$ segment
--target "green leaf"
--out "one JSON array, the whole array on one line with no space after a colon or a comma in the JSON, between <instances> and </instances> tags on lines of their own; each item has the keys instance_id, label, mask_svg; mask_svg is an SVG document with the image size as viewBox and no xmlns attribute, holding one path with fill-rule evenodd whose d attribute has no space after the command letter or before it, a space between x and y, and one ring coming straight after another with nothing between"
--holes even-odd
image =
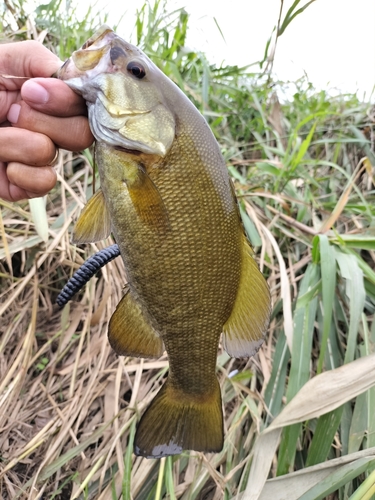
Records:
<instances>
[{"instance_id":1,"label":"green leaf","mask_svg":"<svg viewBox=\"0 0 375 500\"><path fill-rule=\"evenodd\" d=\"M122 496L123 500L132 500L131 485L132 461L133 451L133 446L135 434L136 426L136 420L134 419L130 427L128 444L124 458L124 474L122 482Z\"/></svg>"},{"instance_id":2,"label":"green leaf","mask_svg":"<svg viewBox=\"0 0 375 500\"><path fill-rule=\"evenodd\" d=\"M285 333L282 330L277 340L272 366L272 372L264 393L264 397L265 403L271 415L275 416L280 412L282 404L282 399L284 395L284 392L288 363L290 359L290 353L286 341ZM266 425L271 417L267 415Z\"/></svg>"},{"instance_id":3,"label":"green leaf","mask_svg":"<svg viewBox=\"0 0 375 500\"><path fill-rule=\"evenodd\" d=\"M334 306L334 300L336 284L336 267L335 254L333 249L330 245L326 235L318 235L320 246L321 276L322 282L322 298L323 320L323 329L318 364L317 369L317 373L321 373L325 356L331 325Z\"/></svg>"},{"instance_id":4,"label":"green leaf","mask_svg":"<svg viewBox=\"0 0 375 500\"><path fill-rule=\"evenodd\" d=\"M309 133L306 138L302 143L298 150L298 152L296 156L291 160L291 165L290 172L294 172L295 170L298 166L308 150L309 147L317 125L317 120L313 125L309 132Z\"/></svg>"},{"instance_id":5,"label":"green leaf","mask_svg":"<svg viewBox=\"0 0 375 500\"><path fill-rule=\"evenodd\" d=\"M300 0L295 0L294 2L287 12L287 13L278 31L278 36L281 36L284 32L287 27L292 21L295 17L302 13L308 6L312 4L315 0L311 0L304 5L304 6L299 9L295 11L295 7L300 3Z\"/></svg>"},{"instance_id":6,"label":"green leaf","mask_svg":"<svg viewBox=\"0 0 375 500\"><path fill-rule=\"evenodd\" d=\"M317 309L317 299L314 293L308 301L303 301L303 307L298 307L298 300L296 309L294 315L294 330L293 337L292 356L288 387L286 394L287 402L289 402L309 379L310 373L310 363L314 325ZM286 474L293 463L296 451L297 443L301 428L301 424L296 424L284 430L279 450L277 475ZM301 284L298 299L317 286L320 277L318 265L313 264L309 264Z\"/></svg>"},{"instance_id":7,"label":"green leaf","mask_svg":"<svg viewBox=\"0 0 375 500\"><path fill-rule=\"evenodd\" d=\"M352 248L356 248L366 250L375 250L375 236L369 235L359 235L341 234L330 238L330 241L336 244L344 243L347 247Z\"/></svg>"},{"instance_id":8,"label":"green leaf","mask_svg":"<svg viewBox=\"0 0 375 500\"><path fill-rule=\"evenodd\" d=\"M350 429L348 448L348 452L351 453L358 451L360 448L364 437L368 430L368 419L367 421L368 414L367 401L368 391L358 396L355 403Z\"/></svg>"},{"instance_id":9,"label":"green leaf","mask_svg":"<svg viewBox=\"0 0 375 500\"><path fill-rule=\"evenodd\" d=\"M46 197L41 197L37 198L28 199L30 208L32 220L34 222L37 233L44 242L48 242L48 218L46 208Z\"/></svg>"},{"instance_id":10,"label":"green leaf","mask_svg":"<svg viewBox=\"0 0 375 500\"><path fill-rule=\"evenodd\" d=\"M375 417L374 419L375 411L375 387L369 389L367 393L368 424L367 448L375 446ZM364 318L363 322L368 354L375 352L375 318L372 322L371 332L368 332L367 322Z\"/></svg>"},{"instance_id":11,"label":"green leaf","mask_svg":"<svg viewBox=\"0 0 375 500\"><path fill-rule=\"evenodd\" d=\"M373 471L369 476L352 495L349 500L373 500L375 493L375 472Z\"/></svg>"},{"instance_id":12,"label":"green leaf","mask_svg":"<svg viewBox=\"0 0 375 500\"><path fill-rule=\"evenodd\" d=\"M253 459L245 493L247 499L257 499L267 479L278 445L282 428L315 418L336 409L360 394L375 386L375 353L333 370L318 375L307 382L274 420L268 428L262 432L256 441L253 452ZM366 450L364 454L375 454L375 447L370 450ZM338 462L333 460L335 464L344 462L347 457L341 457ZM323 464L323 467L328 468L329 464ZM363 456L363 451L358 455Z\"/></svg>"},{"instance_id":13,"label":"green leaf","mask_svg":"<svg viewBox=\"0 0 375 500\"><path fill-rule=\"evenodd\" d=\"M300 500L322 500L327 497L330 493L335 492L341 486L346 484L370 468L375 465L375 459L364 458L343 466L326 477L307 492L300 497Z\"/></svg>"},{"instance_id":14,"label":"green leaf","mask_svg":"<svg viewBox=\"0 0 375 500\"><path fill-rule=\"evenodd\" d=\"M346 294L348 298L350 308L349 311L349 328L345 358L346 363L354 360L357 337L362 313L364 307L366 294L363 279L363 275L362 271L358 265L357 260L354 256L342 253L339 249L334 248L336 260L339 266L341 274L345 281Z\"/></svg>"},{"instance_id":15,"label":"green leaf","mask_svg":"<svg viewBox=\"0 0 375 500\"><path fill-rule=\"evenodd\" d=\"M327 459L331 446L338 427L340 423L344 407L344 405L333 411L321 416L318 421L309 450L306 462L306 467L321 463Z\"/></svg>"},{"instance_id":16,"label":"green leaf","mask_svg":"<svg viewBox=\"0 0 375 500\"><path fill-rule=\"evenodd\" d=\"M241 216L244 227L249 240L254 247L258 247L262 246L262 241L258 232L254 224L243 207L241 203L239 204Z\"/></svg>"}]
</instances>

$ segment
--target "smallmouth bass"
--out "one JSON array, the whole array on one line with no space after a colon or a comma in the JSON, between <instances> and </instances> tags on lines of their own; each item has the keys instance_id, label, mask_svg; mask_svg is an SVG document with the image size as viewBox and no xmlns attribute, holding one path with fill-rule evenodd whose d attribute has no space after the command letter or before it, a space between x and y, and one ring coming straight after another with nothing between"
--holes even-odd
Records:
<instances>
[{"instance_id":1,"label":"smallmouth bass","mask_svg":"<svg viewBox=\"0 0 375 500\"><path fill-rule=\"evenodd\" d=\"M217 349L221 333L225 350L234 357L253 356L263 342L271 310L269 289L256 264L244 233L233 188L219 147L206 121L182 91L154 65L140 49L124 41L106 26L102 26L59 70L58 77L86 99L91 129L95 138L95 160L99 171L101 187L88 202L74 228L73 243L86 243L101 240L113 233L125 265L128 282L126 292L110 320L108 331L109 343L119 355L158 358L166 348L170 364L168 379L142 417L136 432L134 450L136 454L152 458L181 453L184 449L218 452L223 446L223 415L220 389L216 374Z\"/></svg>"}]
</instances>

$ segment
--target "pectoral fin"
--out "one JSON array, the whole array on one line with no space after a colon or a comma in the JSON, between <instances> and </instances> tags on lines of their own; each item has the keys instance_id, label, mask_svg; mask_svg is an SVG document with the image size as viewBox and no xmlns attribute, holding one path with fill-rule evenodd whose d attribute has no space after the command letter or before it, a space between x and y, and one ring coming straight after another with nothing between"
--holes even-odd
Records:
<instances>
[{"instance_id":1,"label":"pectoral fin","mask_svg":"<svg viewBox=\"0 0 375 500\"><path fill-rule=\"evenodd\" d=\"M271 302L269 288L263 276L260 272L256 263L251 254L251 249L244 235L242 247L242 267L239 287L233 309L231 315L223 327L223 345L228 354L234 357L248 357L254 355L259 349L263 342L265 333L268 326L271 310Z\"/></svg>"},{"instance_id":2,"label":"pectoral fin","mask_svg":"<svg viewBox=\"0 0 375 500\"><path fill-rule=\"evenodd\" d=\"M162 232L166 232L169 228L169 224L168 213L160 194L157 188L143 167L138 167L134 178L128 179L126 181L130 197L136 211L142 222L150 228Z\"/></svg>"},{"instance_id":3,"label":"pectoral fin","mask_svg":"<svg viewBox=\"0 0 375 500\"><path fill-rule=\"evenodd\" d=\"M103 240L109 236L111 228L109 212L108 212L103 194L100 188L90 199L84 208L74 228L72 238L72 242L76 244L83 243L89 243Z\"/></svg>"},{"instance_id":4,"label":"pectoral fin","mask_svg":"<svg viewBox=\"0 0 375 500\"><path fill-rule=\"evenodd\" d=\"M112 316L109 324L108 335L110 344L117 354L122 355L150 358L158 358L163 354L164 348L162 340L146 319L140 307L128 291L121 300Z\"/></svg>"}]
</instances>

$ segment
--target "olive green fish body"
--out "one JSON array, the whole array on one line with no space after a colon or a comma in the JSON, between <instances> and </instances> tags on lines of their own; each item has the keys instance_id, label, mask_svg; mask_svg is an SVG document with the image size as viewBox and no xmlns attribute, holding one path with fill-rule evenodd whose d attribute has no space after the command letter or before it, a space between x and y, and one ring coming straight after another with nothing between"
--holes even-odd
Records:
<instances>
[{"instance_id":1,"label":"olive green fish body","mask_svg":"<svg viewBox=\"0 0 375 500\"><path fill-rule=\"evenodd\" d=\"M261 345L270 314L270 301L268 288L253 259L241 225L236 201L225 164L218 145L204 119L183 93L138 49L123 41L104 26L81 50L73 54L72 62L60 70L60 77L84 96L88 104L90 124L96 139L95 159L99 169L101 188L89 202L77 223L73 238L76 242L93 241L106 237L112 229L126 267L128 287L109 323L109 341L118 354L151 357L161 356L165 345L170 364L168 380L145 413L138 427L135 442L135 453L154 458L179 453L184 449L219 452L223 443L223 428L220 390L216 375L216 359L220 334L224 332L223 343L229 353L236 356L253 355Z\"/></svg>"}]
</instances>

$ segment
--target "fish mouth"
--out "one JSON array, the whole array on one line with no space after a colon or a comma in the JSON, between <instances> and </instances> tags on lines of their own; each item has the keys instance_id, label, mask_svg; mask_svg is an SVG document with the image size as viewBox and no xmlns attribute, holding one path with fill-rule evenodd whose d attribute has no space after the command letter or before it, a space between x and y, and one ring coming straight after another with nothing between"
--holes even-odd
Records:
<instances>
[{"instance_id":1,"label":"fish mouth","mask_svg":"<svg viewBox=\"0 0 375 500\"><path fill-rule=\"evenodd\" d=\"M127 148L120 146L114 146L114 149L118 151L133 155L138 156L142 155L143 154L142 151L134 149Z\"/></svg>"},{"instance_id":2,"label":"fish mouth","mask_svg":"<svg viewBox=\"0 0 375 500\"><path fill-rule=\"evenodd\" d=\"M102 40L106 43L107 43L117 36L116 35L112 29L108 26L104 24L84 43L81 49L81 50L85 50L95 44L99 44Z\"/></svg>"},{"instance_id":3,"label":"fish mouth","mask_svg":"<svg viewBox=\"0 0 375 500\"><path fill-rule=\"evenodd\" d=\"M54 76L63 80L68 80L75 77L83 77L86 72L95 68L109 51L113 42L117 36L115 32L107 25L103 25L83 44L82 48L73 52L70 58L66 61L64 63Z\"/></svg>"}]
</instances>

